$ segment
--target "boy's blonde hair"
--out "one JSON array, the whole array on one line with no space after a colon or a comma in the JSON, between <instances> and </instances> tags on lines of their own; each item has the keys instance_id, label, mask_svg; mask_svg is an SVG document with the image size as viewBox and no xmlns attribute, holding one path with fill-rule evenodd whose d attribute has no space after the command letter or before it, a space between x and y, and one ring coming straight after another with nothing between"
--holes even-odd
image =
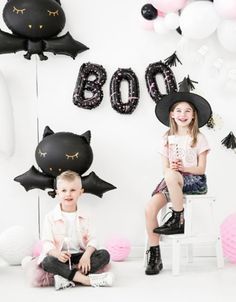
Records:
<instances>
[{"instance_id":1,"label":"boy's blonde hair","mask_svg":"<svg viewBox=\"0 0 236 302\"><path fill-rule=\"evenodd\" d=\"M191 135L192 139L191 147L193 147L196 145L197 141L197 136L199 132L198 121L198 117L196 108L189 102L187 101L179 101L175 103L174 103L170 110L170 113L173 112L179 103L185 102L189 104L193 111L193 119L189 125L190 137ZM169 120L170 129L167 132L167 136L170 135L175 135L177 132L177 125L173 118L170 117Z\"/></svg>"},{"instance_id":2,"label":"boy's blonde hair","mask_svg":"<svg viewBox=\"0 0 236 302\"><path fill-rule=\"evenodd\" d=\"M69 170L62 172L61 174L57 176L56 180L56 184L58 184L59 181L65 181L72 182L77 179L79 181L81 189L82 187L82 183L81 178L79 174L73 171Z\"/></svg>"}]
</instances>

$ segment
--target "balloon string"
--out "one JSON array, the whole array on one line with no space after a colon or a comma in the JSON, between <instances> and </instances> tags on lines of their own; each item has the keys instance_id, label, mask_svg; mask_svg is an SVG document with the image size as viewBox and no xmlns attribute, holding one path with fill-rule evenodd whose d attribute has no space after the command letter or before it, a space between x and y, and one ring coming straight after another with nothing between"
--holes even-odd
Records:
<instances>
[{"instance_id":1,"label":"balloon string","mask_svg":"<svg viewBox=\"0 0 236 302\"><path fill-rule=\"evenodd\" d=\"M39 143L39 118L38 114L39 96L39 92L38 75L38 57L39 56L35 55L35 73L36 71L35 78L36 96L36 123L37 139L37 143ZM40 239L41 237L40 220L41 220L40 217L41 210L40 207L40 200L39 189L38 192L37 202L38 212L38 235Z\"/></svg>"}]
</instances>

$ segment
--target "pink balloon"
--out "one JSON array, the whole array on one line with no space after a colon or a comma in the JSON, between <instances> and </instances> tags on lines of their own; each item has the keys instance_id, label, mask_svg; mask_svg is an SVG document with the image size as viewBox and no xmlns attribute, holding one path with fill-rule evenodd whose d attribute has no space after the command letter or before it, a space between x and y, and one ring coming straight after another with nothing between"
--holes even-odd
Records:
<instances>
[{"instance_id":1,"label":"pink balloon","mask_svg":"<svg viewBox=\"0 0 236 302\"><path fill-rule=\"evenodd\" d=\"M213 3L218 14L222 17L228 19L236 18L236 1L234 0L214 0L214 2Z\"/></svg>"},{"instance_id":2,"label":"pink balloon","mask_svg":"<svg viewBox=\"0 0 236 302\"><path fill-rule=\"evenodd\" d=\"M143 18L140 20L141 26L144 30L154 31L154 21L152 20L147 20Z\"/></svg>"},{"instance_id":3,"label":"pink balloon","mask_svg":"<svg viewBox=\"0 0 236 302\"><path fill-rule=\"evenodd\" d=\"M183 8L187 2L187 0L153 0L151 1L153 5L158 11L159 13L159 10L165 13L174 12L175 12Z\"/></svg>"}]
</instances>

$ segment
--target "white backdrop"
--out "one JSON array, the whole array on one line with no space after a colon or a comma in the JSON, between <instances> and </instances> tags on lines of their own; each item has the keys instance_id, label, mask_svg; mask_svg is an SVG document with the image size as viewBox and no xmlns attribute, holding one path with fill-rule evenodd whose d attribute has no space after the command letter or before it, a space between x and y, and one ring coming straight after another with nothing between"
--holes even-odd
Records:
<instances>
[{"instance_id":1,"label":"white backdrop","mask_svg":"<svg viewBox=\"0 0 236 302\"><path fill-rule=\"evenodd\" d=\"M229 54L218 45L214 38L197 42L181 40L181 36L175 32L165 36L159 36L153 32L144 31L140 25L140 9L145 2L138 0L116 0L83 1L61 0L67 20L63 33L69 30L74 38L91 48L78 56L75 60L65 56L46 53L49 59L41 62L34 55L31 61L24 60L22 52L0 55L0 70L4 75L8 85L14 111L15 133L15 151L10 159L0 158L0 184L2 193L0 199L0 232L15 224L23 225L32 230L38 236L38 222L43 219L46 212L57 203L43 191L33 190L26 192L20 184L13 181L14 177L25 172L33 163L36 167L34 152L38 142L37 133L41 141L44 128L47 124L54 132L67 131L81 134L90 129L92 134L91 144L94 154L94 159L90 169L86 173L93 171L103 179L115 185L118 189L105 193L102 199L86 193L81 200L81 206L92 212L102 245L109 236L116 234L129 239L134 248L144 244L144 208L155 186L162 176L161 163L157 151L159 138L166 129L157 120L154 113L155 105L147 92L144 75L149 64L166 58L176 50L183 64L173 68L178 83L188 73L191 78L199 82L196 93L200 93L209 100L215 113L219 114L223 121L223 127L219 130L202 129L209 139L212 151L209 155L207 172L210 191L217 196L217 216L219 223L236 208L234 189L235 183L236 154L222 146L220 142L230 131L236 132L234 117L236 88L229 88L225 82L228 69L235 65L236 55ZM93 110L86 110L76 107L71 100L80 66L87 62L101 64L107 70L107 81L103 87L104 98L100 106ZM139 80L140 90L140 101L132 115L122 115L112 109L109 97L109 85L112 74L119 68L132 68ZM212 75L212 66L218 57L224 58L224 66L217 76ZM210 49L206 56L198 56L198 50L204 44ZM127 98L127 86L123 85L123 99ZM0 28L9 32L1 17ZM39 95L36 92L36 78L38 78ZM0 12L6 2L0 2ZM37 128L37 117L40 124ZM162 79L160 84L163 91ZM4 114L0 108L0 114Z\"/></svg>"}]
</instances>

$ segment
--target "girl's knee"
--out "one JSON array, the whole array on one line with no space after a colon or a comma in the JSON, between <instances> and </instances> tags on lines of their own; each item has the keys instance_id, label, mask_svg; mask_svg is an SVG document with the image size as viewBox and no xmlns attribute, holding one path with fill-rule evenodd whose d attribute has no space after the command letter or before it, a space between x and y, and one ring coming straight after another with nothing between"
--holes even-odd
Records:
<instances>
[{"instance_id":1,"label":"girl's knee","mask_svg":"<svg viewBox=\"0 0 236 302\"><path fill-rule=\"evenodd\" d=\"M158 193L156 194L155 194L147 204L145 208L145 214L147 217L151 215L151 216L156 215L156 214L160 209L163 205L163 198L162 194Z\"/></svg>"},{"instance_id":2,"label":"girl's knee","mask_svg":"<svg viewBox=\"0 0 236 302\"><path fill-rule=\"evenodd\" d=\"M179 176L178 177L178 172L175 171L171 169L167 169L165 172L164 178L167 184L170 183L174 182L178 182Z\"/></svg>"}]
</instances>

